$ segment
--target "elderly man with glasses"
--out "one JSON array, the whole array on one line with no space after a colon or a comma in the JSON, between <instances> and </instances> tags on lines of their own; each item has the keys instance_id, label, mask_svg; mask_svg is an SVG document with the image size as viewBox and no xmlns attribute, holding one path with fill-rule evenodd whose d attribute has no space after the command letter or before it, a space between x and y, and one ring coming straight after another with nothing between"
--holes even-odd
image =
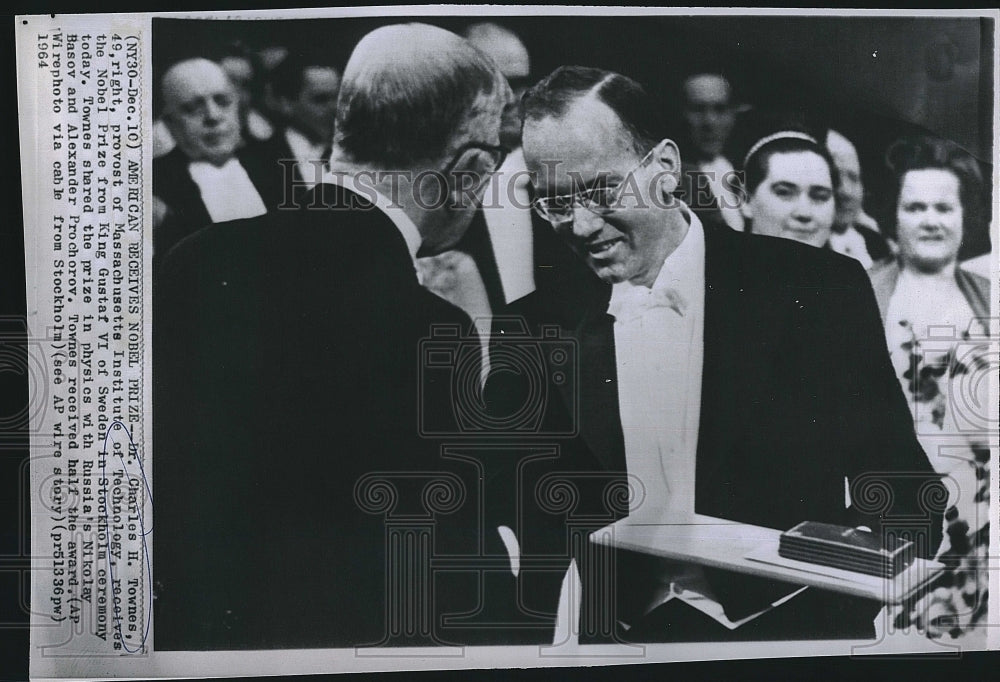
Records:
<instances>
[{"instance_id":1,"label":"elderly man with glasses","mask_svg":"<svg viewBox=\"0 0 1000 682\"><path fill-rule=\"evenodd\" d=\"M565 292L536 291L520 309L538 329L558 325L579 351L576 376L551 382L547 393L553 427L550 455L523 464L517 483L523 491L515 526L526 603L552 606L556 599L538 591L558 587L550 564L532 576L531 561L556 555L575 559L583 584L580 642L871 638L879 603L815 589L757 579L722 570L571 540L628 514L652 523L692 523L696 514L785 530L807 520L880 530L889 515L910 515L926 533L924 555L934 553L940 510L920 508L919 487L935 478L919 445L885 349L876 302L861 266L847 258L786 241L705 226L675 195L681 163L676 144L665 136L656 108L639 84L616 73L581 67L561 67L525 94L523 144L536 195L533 206L604 284L588 296L583 315L564 315ZM862 489L873 471L892 489L892 510L873 510ZM517 383L498 375L488 383L488 394L502 412L505 393L518 394ZM555 479L566 488L556 495Z\"/></svg>"}]
</instances>

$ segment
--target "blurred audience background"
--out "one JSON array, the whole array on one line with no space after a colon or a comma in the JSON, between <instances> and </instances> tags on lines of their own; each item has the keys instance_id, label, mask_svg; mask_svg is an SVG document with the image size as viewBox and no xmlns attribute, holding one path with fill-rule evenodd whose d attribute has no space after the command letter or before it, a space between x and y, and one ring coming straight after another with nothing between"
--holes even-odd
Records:
<instances>
[{"instance_id":1,"label":"blurred audience background","mask_svg":"<svg viewBox=\"0 0 1000 682\"><path fill-rule=\"evenodd\" d=\"M895 210L887 207L894 180L883 160L891 142L902 137L929 134L952 141L970 153L983 177L991 177L993 103L991 51L983 48L978 20L957 18L703 17L579 17L421 18L463 35L496 61L516 92L561 64L604 67L636 78L662 99L664 114L672 119L686 172L679 195L705 220L743 229L739 164L752 143L766 134L755 121L779 116L804 123L833 156L839 178L835 218L827 246L858 259L866 268L896 255L889 233ZM297 164L285 183L298 181L305 155L322 155L327 130L302 120L311 105L316 121L329 110L342 66L358 38L390 18L348 18L271 21L155 20L154 78L157 82L173 63L196 56L216 61L229 76L238 94L241 126L240 148L267 140L264 157L291 150ZM466 257L450 255L429 266L428 277L453 299L466 298L467 313L490 312L533 289L537 277L571 270L560 251L535 229L528 241L529 211L504 212L503 230L486 219L456 251L469 257L477 272L453 278L455 271L473 272ZM991 243L988 220L967 230L957 258L962 268L989 276ZM511 177L519 171L517 105L508 110L503 142L512 151L505 169ZM162 115L162 91L157 90L154 156L166 155L176 144ZM993 190L988 182L983 189L983 201L990 206ZM520 198L529 188L522 180L513 197ZM470 280L471 295L454 282ZM326 103L309 105L309 97L327 98Z\"/></svg>"}]
</instances>

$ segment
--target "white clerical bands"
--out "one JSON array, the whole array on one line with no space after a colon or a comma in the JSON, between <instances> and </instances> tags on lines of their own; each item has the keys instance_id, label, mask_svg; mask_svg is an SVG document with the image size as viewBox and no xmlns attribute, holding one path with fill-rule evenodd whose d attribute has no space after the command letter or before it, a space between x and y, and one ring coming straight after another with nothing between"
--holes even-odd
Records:
<instances>
[{"instance_id":1,"label":"white clerical bands","mask_svg":"<svg viewBox=\"0 0 1000 682\"><path fill-rule=\"evenodd\" d=\"M744 158L743 168L745 168L750 158L764 146L772 142L782 139L798 139L810 142L818 146L819 142L813 137L806 133L790 130L776 132L764 137L757 141L750 149Z\"/></svg>"}]
</instances>

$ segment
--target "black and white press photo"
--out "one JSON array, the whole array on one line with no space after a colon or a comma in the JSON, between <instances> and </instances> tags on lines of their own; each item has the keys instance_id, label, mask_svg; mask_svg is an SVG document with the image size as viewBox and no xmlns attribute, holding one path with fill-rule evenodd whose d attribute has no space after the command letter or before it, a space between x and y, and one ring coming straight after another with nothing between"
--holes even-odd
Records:
<instances>
[{"instance_id":1,"label":"black and white press photo","mask_svg":"<svg viewBox=\"0 0 1000 682\"><path fill-rule=\"evenodd\" d=\"M48 38L67 121L55 137L55 233L34 247L61 275L59 295L38 300L72 354L71 410L40 421L65 453L52 457L49 488L98 486L96 580L109 598L103 633L121 655L147 656L158 674L561 666L725 658L979 651L995 647L990 589L991 505L997 488L996 13L750 12L457 7L153 16L136 32L135 100L77 101L87 59L129 59L128 36ZM70 283L92 276L110 282L110 320L76 319ZM76 502L48 493L49 523L87 522ZM114 370L119 346L126 381L88 386L89 370ZM43 534L53 552L76 552L73 530ZM124 150L122 199L114 192L115 144ZM115 337L116 281L128 316ZM96 152L69 136L91 126ZM96 135L106 135L111 165L105 168Z\"/></svg>"}]
</instances>

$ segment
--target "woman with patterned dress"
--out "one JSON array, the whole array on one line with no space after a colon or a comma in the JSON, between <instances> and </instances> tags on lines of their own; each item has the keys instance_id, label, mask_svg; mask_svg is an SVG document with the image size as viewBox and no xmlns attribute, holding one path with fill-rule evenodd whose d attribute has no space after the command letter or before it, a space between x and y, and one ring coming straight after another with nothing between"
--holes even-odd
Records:
<instances>
[{"instance_id":1,"label":"woman with patterned dress","mask_svg":"<svg viewBox=\"0 0 1000 682\"><path fill-rule=\"evenodd\" d=\"M984 638L986 613L989 518L989 449L985 432L992 409L989 399L989 280L958 268L957 257L963 236L979 212L981 179L975 160L954 144L931 138L901 140L892 146L886 158L896 178L895 210L899 260L876 265L869 273L885 324L887 344L898 376L913 413L916 432L933 467L944 476L950 494L944 540L937 557L947 568L928 595L910 608L896 613L896 627L915 624L931 637Z\"/></svg>"}]
</instances>

